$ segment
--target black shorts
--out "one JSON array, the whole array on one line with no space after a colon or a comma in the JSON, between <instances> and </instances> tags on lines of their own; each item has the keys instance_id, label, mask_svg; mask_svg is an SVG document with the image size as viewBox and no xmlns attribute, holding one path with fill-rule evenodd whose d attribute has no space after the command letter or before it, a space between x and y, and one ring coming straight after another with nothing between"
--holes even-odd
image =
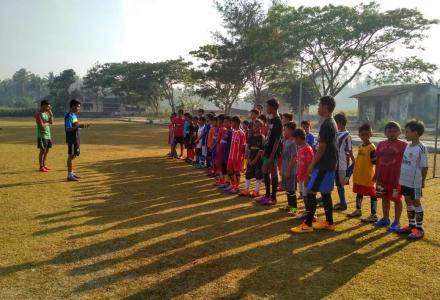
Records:
<instances>
[{"instance_id":1,"label":"black shorts","mask_svg":"<svg viewBox=\"0 0 440 300\"><path fill-rule=\"evenodd\" d=\"M37 138L37 147L42 150L48 150L48 149L52 148L52 143L51 139Z\"/></svg>"},{"instance_id":2,"label":"black shorts","mask_svg":"<svg viewBox=\"0 0 440 300\"><path fill-rule=\"evenodd\" d=\"M73 156L79 156L80 154L80 144L76 142L69 142L67 143L68 147L68 155Z\"/></svg>"},{"instance_id":3,"label":"black shorts","mask_svg":"<svg viewBox=\"0 0 440 300\"><path fill-rule=\"evenodd\" d=\"M174 145L179 144L183 145L184 143L184 137L175 137L174 140Z\"/></svg>"},{"instance_id":4,"label":"black shorts","mask_svg":"<svg viewBox=\"0 0 440 300\"><path fill-rule=\"evenodd\" d=\"M262 163L261 159L260 161L255 164L256 165L250 166L248 163L246 173L246 179L249 180L253 178L256 178L256 180L262 180L263 178Z\"/></svg>"},{"instance_id":5,"label":"black shorts","mask_svg":"<svg viewBox=\"0 0 440 300\"><path fill-rule=\"evenodd\" d=\"M422 192L422 188L410 188L412 187L401 186L401 195L404 196L409 197L413 200L421 200L419 199L423 196Z\"/></svg>"}]
</instances>

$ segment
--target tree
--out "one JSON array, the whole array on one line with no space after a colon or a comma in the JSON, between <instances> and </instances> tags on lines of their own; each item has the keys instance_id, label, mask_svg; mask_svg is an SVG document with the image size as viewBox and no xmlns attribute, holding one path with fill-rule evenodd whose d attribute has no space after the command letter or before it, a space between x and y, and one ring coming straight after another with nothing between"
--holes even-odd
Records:
<instances>
[{"instance_id":1,"label":"tree","mask_svg":"<svg viewBox=\"0 0 440 300\"><path fill-rule=\"evenodd\" d=\"M300 56L304 65L304 70L311 77L314 88L320 95L330 94L336 95L362 71L366 70L373 75L375 82L415 81L420 80L436 69L435 65L423 61L413 56L396 58L392 54L396 47L402 47L410 50L415 49L422 49L418 45L425 37L424 32L429 29L431 25L438 24L437 20L427 20L417 9L398 9L381 12L377 3L373 2L352 7L345 6L303 7L296 8L283 5L276 5L269 12L267 22L283 36L285 45L301 45Z\"/></svg>"},{"instance_id":2,"label":"tree","mask_svg":"<svg viewBox=\"0 0 440 300\"><path fill-rule=\"evenodd\" d=\"M72 92L73 92L70 88L72 84L76 82L78 78L74 70L73 69L69 69L63 71L58 75L54 77L51 83L49 84L50 96L52 99L52 105L55 111L61 113L65 111L67 107L67 104L71 97Z\"/></svg>"}]
</instances>

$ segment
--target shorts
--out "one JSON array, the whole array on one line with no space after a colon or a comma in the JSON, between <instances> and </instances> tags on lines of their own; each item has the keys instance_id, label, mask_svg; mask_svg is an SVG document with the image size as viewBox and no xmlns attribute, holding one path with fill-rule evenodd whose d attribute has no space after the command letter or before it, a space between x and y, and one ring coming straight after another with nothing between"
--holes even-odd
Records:
<instances>
[{"instance_id":1,"label":"shorts","mask_svg":"<svg viewBox=\"0 0 440 300\"><path fill-rule=\"evenodd\" d=\"M263 164L263 165L267 165L269 161L269 157L264 156L262 160ZM277 167L278 163L278 159L279 158L275 157L273 162L272 165L276 167Z\"/></svg>"},{"instance_id":2,"label":"shorts","mask_svg":"<svg viewBox=\"0 0 440 300\"><path fill-rule=\"evenodd\" d=\"M73 156L79 156L80 154L80 144L75 142L69 142L68 144L67 142L68 148L68 155Z\"/></svg>"},{"instance_id":3,"label":"shorts","mask_svg":"<svg viewBox=\"0 0 440 300\"><path fill-rule=\"evenodd\" d=\"M263 178L262 166L262 162L260 159L260 161L256 163L257 164L250 166L252 165L247 164L246 177L247 180L249 180L253 178L256 178L256 180L262 180Z\"/></svg>"},{"instance_id":4,"label":"shorts","mask_svg":"<svg viewBox=\"0 0 440 300\"><path fill-rule=\"evenodd\" d=\"M44 150L48 150L48 149L52 148L52 143L51 139L37 138L37 145L38 149Z\"/></svg>"},{"instance_id":5,"label":"shorts","mask_svg":"<svg viewBox=\"0 0 440 300\"><path fill-rule=\"evenodd\" d=\"M174 145L180 144L183 145L184 143L184 138L182 137L175 137L174 140Z\"/></svg>"},{"instance_id":6,"label":"shorts","mask_svg":"<svg viewBox=\"0 0 440 300\"><path fill-rule=\"evenodd\" d=\"M354 183L353 186L353 193L358 194L365 196L376 196L376 190L374 186L365 186Z\"/></svg>"},{"instance_id":7,"label":"shorts","mask_svg":"<svg viewBox=\"0 0 440 300\"><path fill-rule=\"evenodd\" d=\"M337 187L342 187L349 184L349 180L346 179L348 179L346 175L347 175L347 171L345 170L338 170L337 172L336 170L335 181Z\"/></svg>"},{"instance_id":8,"label":"shorts","mask_svg":"<svg viewBox=\"0 0 440 300\"><path fill-rule=\"evenodd\" d=\"M420 200L423 195L422 190L422 188L413 188L405 186L401 186L401 195L403 196L410 197L412 201L413 200Z\"/></svg>"},{"instance_id":9,"label":"shorts","mask_svg":"<svg viewBox=\"0 0 440 300\"><path fill-rule=\"evenodd\" d=\"M330 193L333 191L334 187L336 171L330 171L322 170L315 168L312 172L311 177L309 181L307 186L307 190L314 193L318 192L325 193Z\"/></svg>"},{"instance_id":10,"label":"shorts","mask_svg":"<svg viewBox=\"0 0 440 300\"><path fill-rule=\"evenodd\" d=\"M378 181L376 185L376 194L377 198L379 198L391 200L396 202L400 202L402 200L401 197L401 193L400 189L401 189L400 185L397 183L385 183Z\"/></svg>"},{"instance_id":11,"label":"shorts","mask_svg":"<svg viewBox=\"0 0 440 300\"><path fill-rule=\"evenodd\" d=\"M233 173L238 174L242 171L242 160L228 160L227 165L227 170L229 173Z\"/></svg>"}]
</instances>

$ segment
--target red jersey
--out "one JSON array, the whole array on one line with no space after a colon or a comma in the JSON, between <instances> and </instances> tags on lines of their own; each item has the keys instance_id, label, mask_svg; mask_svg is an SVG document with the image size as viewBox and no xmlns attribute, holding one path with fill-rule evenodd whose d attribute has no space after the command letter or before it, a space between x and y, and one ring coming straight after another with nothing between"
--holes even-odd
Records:
<instances>
[{"instance_id":1,"label":"red jersey","mask_svg":"<svg viewBox=\"0 0 440 300\"><path fill-rule=\"evenodd\" d=\"M306 178L307 169L309 164L313 161L314 157L314 153L312 147L308 144L306 143L303 147L299 148L298 151L297 157L298 161L297 180L300 182L304 182Z\"/></svg>"},{"instance_id":2,"label":"red jersey","mask_svg":"<svg viewBox=\"0 0 440 300\"><path fill-rule=\"evenodd\" d=\"M174 129L174 137L184 137L184 127L185 119L182 117L175 117L173 121Z\"/></svg>"},{"instance_id":3,"label":"red jersey","mask_svg":"<svg viewBox=\"0 0 440 300\"><path fill-rule=\"evenodd\" d=\"M377 160L376 173L377 171L377 181L382 183L389 184L399 184L400 174L400 170L404 152L408 143L400 140L392 141L387 140L379 143L376 150Z\"/></svg>"},{"instance_id":4,"label":"red jersey","mask_svg":"<svg viewBox=\"0 0 440 300\"><path fill-rule=\"evenodd\" d=\"M264 125L261 129L261 134L265 136L266 137L268 133L268 128L265 126Z\"/></svg>"},{"instance_id":5,"label":"red jersey","mask_svg":"<svg viewBox=\"0 0 440 300\"><path fill-rule=\"evenodd\" d=\"M229 154L229 160L235 161L239 161L243 160L244 156L244 149L246 142L246 135L242 130L238 129L233 129L231 143Z\"/></svg>"}]
</instances>

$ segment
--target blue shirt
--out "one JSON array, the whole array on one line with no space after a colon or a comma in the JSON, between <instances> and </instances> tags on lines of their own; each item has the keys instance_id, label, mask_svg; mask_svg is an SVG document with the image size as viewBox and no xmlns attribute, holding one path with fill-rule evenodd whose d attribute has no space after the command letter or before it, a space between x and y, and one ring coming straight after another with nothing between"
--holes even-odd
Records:
<instances>
[{"instance_id":1,"label":"blue shirt","mask_svg":"<svg viewBox=\"0 0 440 300\"><path fill-rule=\"evenodd\" d=\"M313 148L314 148L316 144L316 140L312 133L308 133L306 136L306 142Z\"/></svg>"},{"instance_id":2,"label":"blue shirt","mask_svg":"<svg viewBox=\"0 0 440 300\"><path fill-rule=\"evenodd\" d=\"M187 138L190 130L189 131L190 123L189 121L185 121L184 124L184 138Z\"/></svg>"},{"instance_id":3,"label":"blue shirt","mask_svg":"<svg viewBox=\"0 0 440 300\"><path fill-rule=\"evenodd\" d=\"M66 141L67 143L72 142L78 142L79 140L79 130L71 131L67 131L67 129L71 129L74 128L74 123L77 123L78 121L77 115L75 113L71 112L70 112L65 115L65 121L66 137Z\"/></svg>"},{"instance_id":4,"label":"blue shirt","mask_svg":"<svg viewBox=\"0 0 440 300\"><path fill-rule=\"evenodd\" d=\"M204 128L202 141L202 146L206 146L207 145L208 135L209 132L211 127L210 125L206 124Z\"/></svg>"}]
</instances>

